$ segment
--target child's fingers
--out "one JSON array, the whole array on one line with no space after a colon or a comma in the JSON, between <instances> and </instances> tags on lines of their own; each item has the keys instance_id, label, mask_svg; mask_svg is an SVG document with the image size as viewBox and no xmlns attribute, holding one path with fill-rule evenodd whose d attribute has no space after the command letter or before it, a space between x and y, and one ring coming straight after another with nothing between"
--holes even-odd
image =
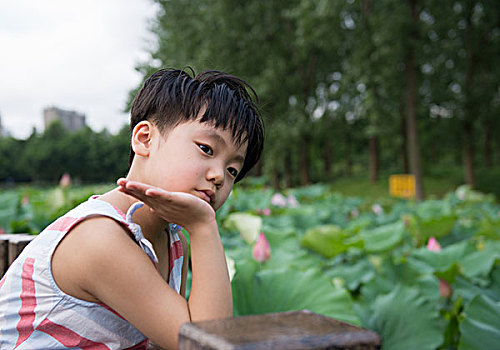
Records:
<instances>
[{"instance_id":1,"label":"child's fingers","mask_svg":"<svg viewBox=\"0 0 500 350\"><path fill-rule=\"evenodd\" d=\"M170 199L171 197L171 192L166 191L158 188L148 188L145 192L144 191L145 195L153 197L160 197L160 196L166 199Z\"/></svg>"},{"instance_id":2,"label":"child's fingers","mask_svg":"<svg viewBox=\"0 0 500 350\"><path fill-rule=\"evenodd\" d=\"M117 185L120 186L125 186L128 180L124 178L119 178L116 182Z\"/></svg>"}]
</instances>

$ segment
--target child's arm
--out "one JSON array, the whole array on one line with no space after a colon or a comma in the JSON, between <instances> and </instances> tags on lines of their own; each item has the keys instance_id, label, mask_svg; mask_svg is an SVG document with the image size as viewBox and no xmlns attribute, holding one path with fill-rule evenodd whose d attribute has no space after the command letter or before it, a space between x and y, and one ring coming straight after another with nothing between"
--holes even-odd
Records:
<instances>
[{"instance_id":1,"label":"child's arm","mask_svg":"<svg viewBox=\"0 0 500 350\"><path fill-rule=\"evenodd\" d=\"M192 267L192 285L188 304L191 320L195 321L233 316L231 286L224 252L217 225L213 208L206 202L195 196L185 193L167 191L141 183L121 179L118 183L122 192L133 196L147 204L160 217L169 222L178 224L185 228L190 234L191 259Z\"/></svg>"}]
</instances>

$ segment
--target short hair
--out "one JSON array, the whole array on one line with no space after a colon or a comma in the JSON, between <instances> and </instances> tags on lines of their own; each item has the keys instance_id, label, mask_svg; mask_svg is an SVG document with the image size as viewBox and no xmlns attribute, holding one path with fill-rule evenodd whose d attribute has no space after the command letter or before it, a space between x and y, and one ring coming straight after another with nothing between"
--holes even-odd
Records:
<instances>
[{"instance_id":1,"label":"short hair","mask_svg":"<svg viewBox=\"0 0 500 350\"><path fill-rule=\"evenodd\" d=\"M190 74L184 70L170 69L161 69L153 74L146 80L132 103L130 128L131 132L138 123L145 120L151 121L162 133L184 122L196 120L201 109L205 110L200 122L213 124L217 128L230 130L234 141L238 146L248 141L248 145L243 166L234 182L240 181L258 161L262 153L264 138L264 131L263 122L252 96L258 101L258 97L254 89L242 79L220 71L206 71L196 75L191 68ZM134 151L130 149L130 165L134 157Z\"/></svg>"}]
</instances>

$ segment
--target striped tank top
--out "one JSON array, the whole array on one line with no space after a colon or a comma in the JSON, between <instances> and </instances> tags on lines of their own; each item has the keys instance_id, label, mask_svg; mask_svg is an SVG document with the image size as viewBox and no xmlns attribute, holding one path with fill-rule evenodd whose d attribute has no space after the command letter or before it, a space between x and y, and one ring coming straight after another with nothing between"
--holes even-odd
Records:
<instances>
[{"instance_id":1,"label":"striped tank top","mask_svg":"<svg viewBox=\"0 0 500 350\"><path fill-rule=\"evenodd\" d=\"M129 209L126 215L110 204L94 196L55 221L37 236L23 251L13 263L0 282L0 349L148 349L148 339L138 330L107 305L80 300L63 292L54 281L51 269L51 259L56 247L66 234L78 223L90 216L100 215L110 217L129 229L139 245L156 265L158 260L151 244L143 235L140 226L132 222L132 214L144 204L138 201ZM170 225L170 266L169 285L179 293L181 285L181 274L183 259L182 247L178 234L180 227L176 225Z\"/></svg>"}]
</instances>

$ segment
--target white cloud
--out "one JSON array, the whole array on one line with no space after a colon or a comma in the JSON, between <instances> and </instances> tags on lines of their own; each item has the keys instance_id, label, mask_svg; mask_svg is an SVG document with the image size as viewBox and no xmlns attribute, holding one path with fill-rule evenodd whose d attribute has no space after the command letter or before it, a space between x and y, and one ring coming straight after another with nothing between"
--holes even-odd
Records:
<instances>
[{"instance_id":1,"label":"white cloud","mask_svg":"<svg viewBox=\"0 0 500 350\"><path fill-rule=\"evenodd\" d=\"M136 63L147 59L147 49L153 44L153 37L148 31L148 26L156 11L155 5L149 0L82 0L78 1L58 0L33 1L29 0L1 0L0 5L0 111L3 126L17 137L27 137L34 126L42 130L42 108L53 105L86 113L88 124L95 130L107 129L114 132L127 122L128 116L121 112L125 104L129 90L135 87L140 81L140 76L134 69Z\"/></svg>"}]
</instances>

